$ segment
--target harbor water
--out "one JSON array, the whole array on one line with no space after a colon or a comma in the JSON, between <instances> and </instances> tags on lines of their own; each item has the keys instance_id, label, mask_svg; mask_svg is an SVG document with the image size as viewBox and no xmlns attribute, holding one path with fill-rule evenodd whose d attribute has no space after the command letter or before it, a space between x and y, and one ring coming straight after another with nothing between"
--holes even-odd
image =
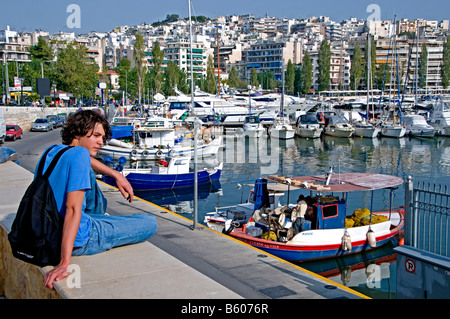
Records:
<instances>
[{"instance_id":1,"label":"harbor water","mask_svg":"<svg viewBox=\"0 0 450 319\"><path fill-rule=\"evenodd\" d=\"M331 166L334 173L377 173L394 175L406 180L407 176L411 176L414 183L421 182L441 184L448 184L450 173L450 139L441 137L435 137L431 139L406 137L399 139L381 137L370 139L356 137L346 138L323 136L319 139L306 139L297 137L289 140L282 140L266 138L223 137L224 146L217 158L203 159L199 161L198 168L212 167L219 162L224 162L220 183L199 185L198 214L198 223L202 223L206 213L215 211L215 206L228 206L245 202L256 179L274 174L286 176L319 175L327 173ZM387 245L376 250L352 256L321 261L299 263L300 266L353 289L373 298L392 299L396 298L396 256L393 249L398 242L394 240ZM404 184L390 194L387 190L349 193L347 197L347 215L351 215L356 208L367 208L375 210L389 208L391 198L391 207L403 206L405 193ZM188 218L193 219L193 190L189 188L163 192L147 192L135 193L140 197L165 207ZM295 202L299 195L305 190L291 190L282 198L282 204Z\"/></svg>"}]
</instances>

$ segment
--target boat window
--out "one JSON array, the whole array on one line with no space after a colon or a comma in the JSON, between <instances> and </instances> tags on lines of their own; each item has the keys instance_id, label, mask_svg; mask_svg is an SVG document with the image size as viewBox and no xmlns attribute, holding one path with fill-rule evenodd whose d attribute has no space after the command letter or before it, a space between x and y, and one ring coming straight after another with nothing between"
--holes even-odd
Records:
<instances>
[{"instance_id":1,"label":"boat window","mask_svg":"<svg viewBox=\"0 0 450 319\"><path fill-rule=\"evenodd\" d=\"M338 205L336 204L332 204L334 205L322 206L322 213L323 219L331 218L334 217L338 216Z\"/></svg>"}]
</instances>

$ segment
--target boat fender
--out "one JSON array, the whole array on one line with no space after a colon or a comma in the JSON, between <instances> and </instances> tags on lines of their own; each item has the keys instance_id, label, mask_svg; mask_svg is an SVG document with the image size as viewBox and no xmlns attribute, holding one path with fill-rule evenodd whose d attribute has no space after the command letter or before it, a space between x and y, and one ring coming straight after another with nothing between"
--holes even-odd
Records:
<instances>
[{"instance_id":1,"label":"boat fender","mask_svg":"<svg viewBox=\"0 0 450 319\"><path fill-rule=\"evenodd\" d=\"M347 230L346 228L344 234L342 238L342 243L341 248L343 251L347 251L347 249L350 253L352 248L351 242L351 238Z\"/></svg>"},{"instance_id":2,"label":"boat fender","mask_svg":"<svg viewBox=\"0 0 450 319\"><path fill-rule=\"evenodd\" d=\"M345 286L349 281L350 283L351 277L351 267L347 267L343 269L342 268L341 275L341 280L344 284Z\"/></svg>"},{"instance_id":3,"label":"boat fender","mask_svg":"<svg viewBox=\"0 0 450 319\"><path fill-rule=\"evenodd\" d=\"M278 223L283 227L285 223L285 214L283 213L281 213L278 219Z\"/></svg>"},{"instance_id":4,"label":"boat fender","mask_svg":"<svg viewBox=\"0 0 450 319\"><path fill-rule=\"evenodd\" d=\"M376 246L376 241L375 234L370 228L369 231L367 233L367 238L369 245L371 248L375 248Z\"/></svg>"},{"instance_id":5,"label":"boat fender","mask_svg":"<svg viewBox=\"0 0 450 319\"><path fill-rule=\"evenodd\" d=\"M229 219L225 221L224 230L223 228L223 233L227 235L233 230L234 226L231 219Z\"/></svg>"}]
</instances>

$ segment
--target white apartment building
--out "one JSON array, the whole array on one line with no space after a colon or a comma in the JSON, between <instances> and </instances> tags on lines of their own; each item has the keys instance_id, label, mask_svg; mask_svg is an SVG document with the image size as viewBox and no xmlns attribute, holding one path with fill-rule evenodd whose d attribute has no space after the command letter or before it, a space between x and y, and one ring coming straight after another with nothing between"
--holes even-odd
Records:
<instances>
[{"instance_id":1,"label":"white apartment building","mask_svg":"<svg viewBox=\"0 0 450 319\"><path fill-rule=\"evenodd\" d=\"M167 46L164 50L164 55L165 59L173 61L180 69L186 71L190 78L191 67L190 69L191 57L191 53L190 40L185 38L166 42ZM201 77L206 77L207 64L208 56L209 56L208 49L203 42L193 42L192 52L192 56L193 70L194 76Z\"/></svg>"},{"instance_id":2,"label":"white apartment building","mask_svg":"<svg viewBox=\"0 0 450 319\"><path fill-rule=\"evenodd\" d=\"M330 49L331 49L330 66L330 83L329 90L337 90L348 89L350 84L350 76L351 58L348 52L348 46L342 42L337 43L332 43ZM318 60L318 55L319 49L314 49L316 50L310 51L310 55L312 64L313 74L312 89L317 90L318 88L318 77L319 73Z\"/></svg>"},{"instance_id":3,"label":"white apartment building","mask_svg":"<svg viewBox=\"0 0 450 319\"><path fill-rule=\"evenodd\" d=\"M246 68L249 75L253 67L258 72L270 71L274 73L276 79L281 80L282 67L287 65L290 59L293 64L300 64L302 61L303 54L301 41L281 42L264 41L251 44L246 53Z\"/></svg>"}]
</instances>

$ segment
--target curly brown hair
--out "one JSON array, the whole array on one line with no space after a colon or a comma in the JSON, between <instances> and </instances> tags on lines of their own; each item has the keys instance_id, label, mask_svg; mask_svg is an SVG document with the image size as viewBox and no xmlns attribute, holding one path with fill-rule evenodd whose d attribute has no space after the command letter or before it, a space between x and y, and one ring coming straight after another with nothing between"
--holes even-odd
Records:
<instances>
[{"instance_id":1,"label":"curly brown hair","mask_svg":"<svg viewBox=\"0 0 450 319\"><path fill-rule=\"evenodd\" d=\"M105 132L105 139L108 140L110 139L112 134L110 125L106 118L99 114L91 110L82 110L72 114L68 116L67 121L63 128L61 132L62 142L65 145L70 145L75 137L85 136L89 134L93 134L94 127L98 123L102 124Z\"/></svg>"}]
</instances>

